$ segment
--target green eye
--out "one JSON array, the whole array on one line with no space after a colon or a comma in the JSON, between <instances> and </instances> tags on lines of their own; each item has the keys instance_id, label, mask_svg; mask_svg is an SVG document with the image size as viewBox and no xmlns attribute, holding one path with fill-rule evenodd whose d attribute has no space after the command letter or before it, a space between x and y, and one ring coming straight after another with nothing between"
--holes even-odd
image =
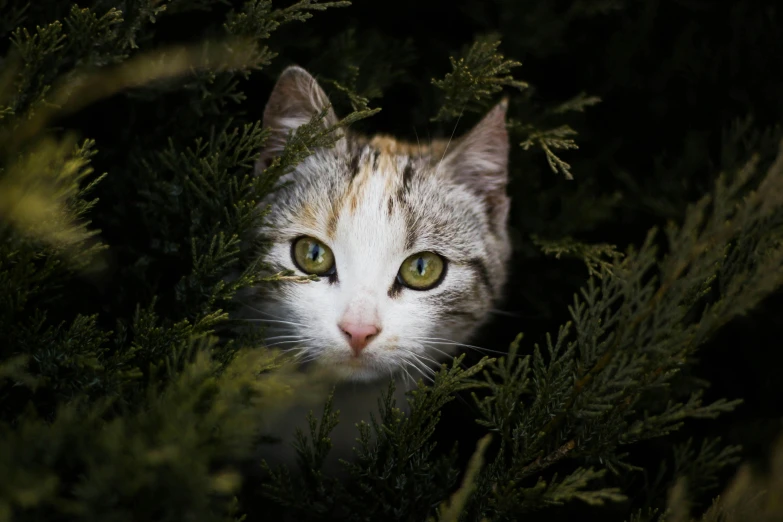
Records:
<instances>
[{"instance_id":1,"label":"green eye","mask_svg":"<svg viewBox=\"0 0 783 522\"><path fill-rule=\"evenodd\" d=\"M335 266L334 256L331 249L318 240L311 237L300 237L293 242L292 249L292 257L295 264L300 270L308 274L314 274L319 276L328 275L334 270Z\"/></svg>"},{"instance_id":2,"label":"green eye","mask_svg":"<svg viewBox=\"0 0 783 522\"><path fill-rule=\"evenodd\" d=\"M402 263L398 275L398 281L405 286L417 290L427 290L435 287L440 283L445 273L445 260L440 256L432 252L420 252L409 257Z\"/></svg>"}]
</instances>

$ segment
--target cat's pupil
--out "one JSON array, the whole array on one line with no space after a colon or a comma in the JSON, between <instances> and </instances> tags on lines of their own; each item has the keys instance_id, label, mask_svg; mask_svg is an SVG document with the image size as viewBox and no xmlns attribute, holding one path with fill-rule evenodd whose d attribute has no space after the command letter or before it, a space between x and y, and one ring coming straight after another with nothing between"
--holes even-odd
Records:
<instances>
[{"instance_id":1,"label":"cat's pupil","mask_svg":"<svg viewBox=\"0 0 783 522\"><path fill-rule=\"evenodd\" d=\"M423 257L419 257L416 262L416 268L419 275L424 275L424 274L426 267L426 263Z\"/></svg>"},{"instance_id":2,"label":"cat's pupil","mask_svg":"<svg viewBox=\"0 0 783 522\"><path fill-rule=\"evenodd\" d=\"M311 243L309 249L308 256L312 262L318 263L322 261L322 250L317 243Z\"/></svg>"}]
</instances>

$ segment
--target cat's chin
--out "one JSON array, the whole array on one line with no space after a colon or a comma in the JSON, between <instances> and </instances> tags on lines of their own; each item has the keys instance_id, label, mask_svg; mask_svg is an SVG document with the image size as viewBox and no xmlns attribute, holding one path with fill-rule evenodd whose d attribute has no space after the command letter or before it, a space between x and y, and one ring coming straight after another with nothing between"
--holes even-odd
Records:
<instances>
[{"instance_id":1,"label":"cat's chin","mask_svg":"<svg viewBox=\"0 0 783 522\"><path fill-rule=\"evenodd\" d=\"M338 380L349 382L370 383L390 378L388 370L382 371L367 361L360 358L358 359L352 358L345 361L325 363Z\"/></svg>"}]
</instances>

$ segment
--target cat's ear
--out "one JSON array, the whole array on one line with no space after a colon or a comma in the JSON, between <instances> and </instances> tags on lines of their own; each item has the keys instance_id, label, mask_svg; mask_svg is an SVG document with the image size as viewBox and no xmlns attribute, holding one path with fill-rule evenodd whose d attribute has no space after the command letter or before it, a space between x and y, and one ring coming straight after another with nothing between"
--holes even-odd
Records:
<instances>
[{"instance_id":1,"label":"cat's ear","mask_svg":"<svg viewBox=\"0 0 783 522\"><path fill-rule=\"evenodd\" d=\"M506 189L508 178L509 139L506 124L507 99L504 99L486 114L484 118L455 144L445 157L440 170L467 187L484 199L490 209L500 206L507 207Z\"/></svg>"},{"instance_id":2,"label":"cat's ear","mask_svg":"<svg viewBox=\"0 0 783 522\"><path fill-rule=\"evenodd\" d=\"M268 166L269 162L283 150L290 132L295 130L300 126L309 122L311 118L330 105L329 99L314 77L301 67L295 66L289 66L281 74L269 98L263 116L263 125L271 131L257 164L256 169L258 173ZM328 127L337 123L338 119L331 106L322 122L324 126Z\"/></svg>"}]
</instances>

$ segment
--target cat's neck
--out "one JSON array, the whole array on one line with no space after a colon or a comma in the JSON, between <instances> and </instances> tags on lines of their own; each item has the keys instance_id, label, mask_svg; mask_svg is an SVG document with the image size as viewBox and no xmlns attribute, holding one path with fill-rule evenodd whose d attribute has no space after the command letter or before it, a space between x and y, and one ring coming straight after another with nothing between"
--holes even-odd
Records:
<instances>
[{"instance_id":1,"label":"cat's neck","mask_svg":"<svg viewBox=\"0 0 783 522\"><path fill-rule=\"evenodd\" d=\"M358 445L359 432L357 426L361 422L370 423L371 415L380 422L379 405L389 388L389 379L366 382L342 381L334 387L332 411L339 412L339 423L329 435L333 446L324 464L324 469L331 474L339 474L342 468L340 460L352 460L354 456L353 448ZM296 461L296 453L292 445L298 428L310 438L307 415L311 411L320 423L324 404L331 390L327 390L313 400L296 405L268 423L264 434L282 440L274 445L264 445L261 449L261 456L271 465L280 464L293 465ZM405 394L414 387L410 379L394 378L394 392L393 396L395 407L405 412L409 411Z\"/></svg>"}]
</instances>

